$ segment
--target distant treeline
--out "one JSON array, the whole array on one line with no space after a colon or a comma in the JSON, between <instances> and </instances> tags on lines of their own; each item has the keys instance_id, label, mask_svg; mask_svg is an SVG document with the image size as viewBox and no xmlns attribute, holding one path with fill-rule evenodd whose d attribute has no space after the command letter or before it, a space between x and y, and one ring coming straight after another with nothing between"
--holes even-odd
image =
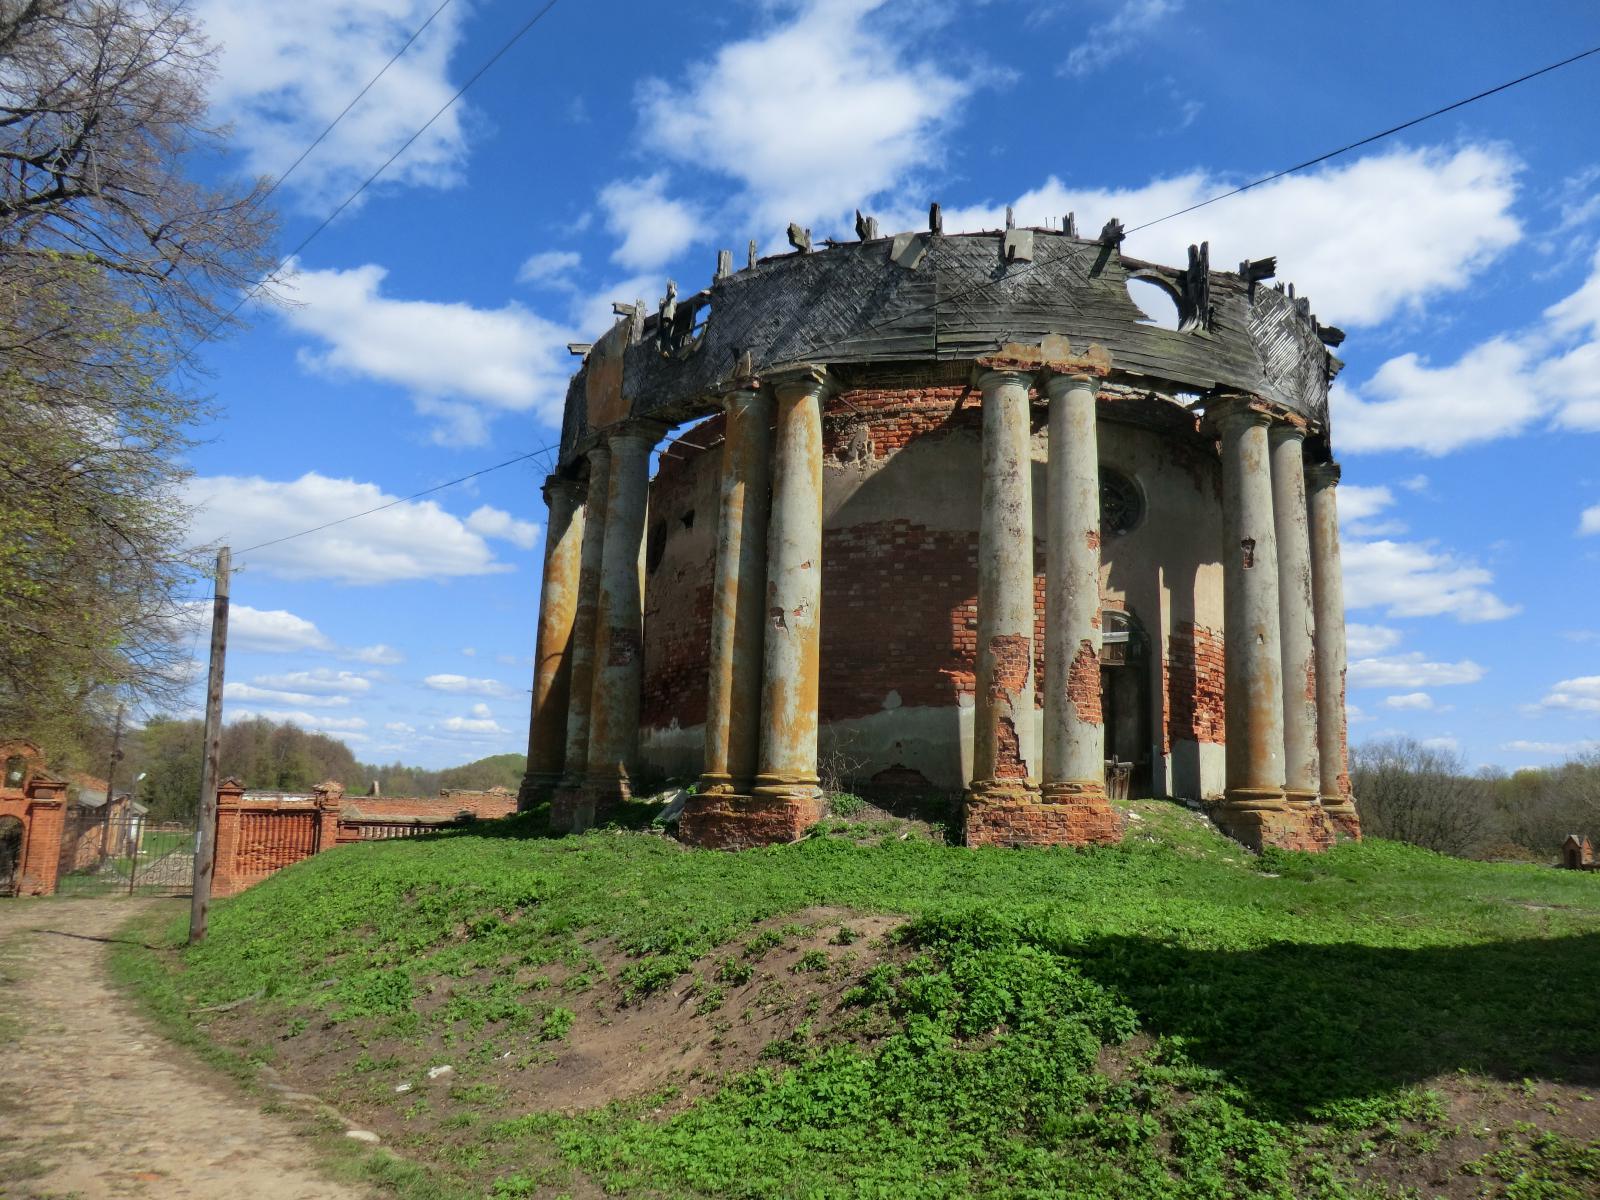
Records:
<instances>
[{"instance_id":1,"label":"distant treeline","mask_svg":"<svg viewBox=\"0 0 1600 1200\"><path fill-rule=\"evenodd\" d=\"M1489 859L1554 860L1566 835L1579 832L1600 843L1600 751L1581 755L1554 767L1505 772L1491 769L1472 774L1459 751L1424 744L1412 738L1387 738L1352 748L1351 760L1352 784L1366 834L1403 841L1453 855Z\"/></svg>"},{"instance_id":2,"label":"distant treeline","mask_svg":"<svg viewBox=\"0 0 1600 1200\"><path fill-rule=\"evenodd\" d=\"M445 788L484 789L499 786L515 791L524 772L525 756L507 753L439 771L396 763L385 765L360 763L348 745L335 738L259 717L224 725L220 748L220 771L238 778L250 789L302 792L325 780L337 780L353 795L366 794L375 781L384 795L433 795ZM185 819L193 814L199 795L203 725L200 720L156 719L124 736L124 758L118 769L117 791L133 791L157 819ZM90 772L103 777L104 766Z\"/></svg>"}]
</instances>

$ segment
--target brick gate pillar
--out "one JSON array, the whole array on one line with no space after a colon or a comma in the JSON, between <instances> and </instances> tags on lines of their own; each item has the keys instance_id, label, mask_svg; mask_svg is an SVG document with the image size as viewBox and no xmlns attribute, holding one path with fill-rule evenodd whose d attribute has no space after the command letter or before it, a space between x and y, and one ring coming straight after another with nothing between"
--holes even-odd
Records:
<instances>
[{"instance_id":1,"label":"brick gate pillar","mask_svg":"<svg viewBox=\"0 0 1600 1200\"><path fill-rule=\"evenodd\" d=\"M552 800L550 826L553 831L570 831L582 805L582 788L587 768L593 675L596 611L606 520L606 497L609 481L611 453L602 441L587 453L587 480L584 486L583 526L579 546L579 571L570 644L569 699L566 721L563 777Z\"/></svg>"},{"instance_id":2,"label":"brick gate pillar","mask_svg":"<svg viewBox=\"0 0 1600 1200\"><path fill-rule=\"evenodd\" d=\"M241 819L241 805L244 788L240 781L230 776L218 784L217 792L216 827L214 831L212 884L211 893L215 899L234 895L246 886L238 863Z\"/></svg>"},{"instance_id":3,"label":"brick gate pillar","mask_svg":"<svg viewBox=\"0 0 1600 1200\"><path fill-rule=\"evenodd\" d=\"M580 584L584 514L579 505L579 486L576 480L552 475L542 489L548 510L538 617L526 771L518 795L519 812L549 797L562 778L565 760L572 663L572 644Z\"/></svg>"},{"instance_id":4,"label":"brick gate pillar","mask_svg":"<svg viewBox=\"0 0 1600 1200\"><path fill-rule=\"evenodd\" d=\"M1276 541L1268 435L1269 414L1243 396L1228 396L1210 406L1209 414L1220 432L1223 491L1224 540L1223 544L1226 759L1225 801L1216 818L1239 841L1256 848L1276 840L1284 811L1284 747L1282 662Z\"/></svg>"},{"instance_id":5,"label":"brick gate pillar","mask_svg":"<svg viewBox=\"0 0 1600 1200\"><path fill-rule=\"evenodd\" d=\"M1320 764L1320 795L1324 809L1336 829L1347 837L1360 838L1359 820L1349 782L1345 688L1346 656L1345 620L1336 497L1336 487L1340 477L1340 467L1332 462L1306 466L1310 531L1310 554L1315 616L1315 652L1317 693L1317 735Z\"/></svg>"},{"instance_id":6,"label":"brick gate pillar","mask_svg":"<svg viewBox=\"0 0 1600 1200\"><path fill-rule=\"evenodd\" d=\"M980 364L976 383L982 394L981 511L978 551L978 639L976 659L973 764L964 821L969 843L990 823L982 811L988 807L1038 802L1038 782L1030 754L1034 719L1033 640L1034 614L1034 549L1031 484L1030 374L1018 370L986 369Z\"/></svg>"},{"instance_id":7,"label":"brick gate pillar","mask_svg":"<svg viewBox=\"0 0 1600 1200\"><path fill-rule=\"evenodd\" d=\"M642 551L647 510L650 453L667 429L658 422L630 422L607 435L611 461L606 497L605 533L595 611L593 678L589 716L588 756L582 803L575 817L573 829L584 829L631 797L630 778L637 748L642 676Z\"/></svg>"},{"instance_id":8,"label":"brick gate pillar","mask_svg":"<svg viewBox=\"0 0 1600 1200\"><path fill-rule=\"evenodd\" d=\"M751 805L760 818L763 841L794 840L821 816L818 762L822 556L822 404L830 382L825 370L806 366L775 381L776 403L772 499L767 544L758 771Z\"/></svg>"},{"instance_id":9,"label":"brick gate pillar","mask_svg":"<svg viewBox=\"0 0 1600 1200\"><path fill-rule=\"evenodd\" d=\"M719 523L711 619L710 658L704 760L699 794L731 793L749 796L759 762L767 552L766 544L770 505L772 396L754 387L733 391L725 400L726 423L721 466Z\"/></svg>"},{"instance_id":10,"label":"brick gate pillar","mask_svg":"<svg viewBox=\"0 0 1600 1200\"><path fill-rule=\"evenodd\" d=\"M1316 806L1319 782L1316 673L1310 551L1304 463L1304 429L1295 423L1280 420L1269 428L1274 521L1278 558L1278 587L1283 681L1285 801L1292 807L1308 810Z\"/></svg>"},{"instance_id":11,"label":"brick gate pillar","mask_svg":"<svg viewBox=\"0 0 1600 1200\"><path fill-rule=\"evenodd\" d=\"M67 783L44 774L35 774L26 783L27 811L22 860L18 867L17 879L19 894L48 895L56 893L61 868L67 799Z\"/></svg>"}]
</instances>

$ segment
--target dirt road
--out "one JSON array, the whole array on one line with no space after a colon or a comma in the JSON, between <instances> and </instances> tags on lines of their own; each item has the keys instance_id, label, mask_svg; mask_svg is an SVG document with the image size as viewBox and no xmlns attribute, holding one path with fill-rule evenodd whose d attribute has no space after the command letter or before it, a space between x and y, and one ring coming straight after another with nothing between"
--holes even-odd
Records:
<instances>
[{"instance_id":1,"label":"dirt road","mask_svg":"<svg viewBox=\"0 0 1600 1200\"><path fill-rule=\"evenodd\" d=\"M366 1200L368 1192L323 1180L306 1165L312 1156L306 1137L160 1035L107 981L107 940L140 906L188 901L111 900L0 900L0 1198L9 1199L140 1197L157 1200Z\"/></svg>"}]
</instances>

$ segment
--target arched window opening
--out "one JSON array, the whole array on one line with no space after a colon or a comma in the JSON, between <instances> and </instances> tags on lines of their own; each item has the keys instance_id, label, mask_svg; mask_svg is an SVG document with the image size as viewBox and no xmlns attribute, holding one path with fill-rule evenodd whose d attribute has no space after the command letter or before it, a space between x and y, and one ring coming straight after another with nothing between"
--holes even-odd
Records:
<instances>
[{"instance_id":1,"label":"arched window opening","mask_svg":"<svg viewBox=\"0 0 1600 1200\"><path fill-rule=\"evenodd\" d=\"M26 782L27 774L27 760L21 755L12 755L6 759L4 774L4 786L8 788L22 788Z\"/></svg>"},{"instance_id":2,"label":"arched window opening","mask_svg":"<svg viewBox=\"0 0 1600 1200\"><path fill-rule=\"evenodd\" d=\"M1164 281L1141 275L1130 275L1127 282L1130 299L1144 315L1142 322L1178 332L1182 323L1179 299L1175 291Z\"/></svg>"}]
</instances>

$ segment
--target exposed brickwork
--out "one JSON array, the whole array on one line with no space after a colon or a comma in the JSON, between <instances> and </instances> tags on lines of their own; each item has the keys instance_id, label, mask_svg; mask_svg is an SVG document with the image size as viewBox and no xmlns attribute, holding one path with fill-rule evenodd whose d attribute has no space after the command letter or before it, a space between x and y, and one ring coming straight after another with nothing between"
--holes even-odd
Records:
<instances>
[{"instance_id":1,"label":"exposed brickwork","mask_svg":"<svg viewBox=\"0 0 1600 1200\"><path fill-rule=\"evenodd\" d=\"M640 724L642 730L695 726L705 720L708 684L712 592L715 574L715 531L718 515L715 494L704 496L705 474L714 478L721 460L724 418L719 415L684 432L672 452L661 457L659 470L650 485L649 530L662 529L669 550L647 575L645 592L643 665ZM708 534L689 545L683 536L685 519Z\"/></svg>"},{"instance_id":2,"label":"exposed brickwork","mask_svg":"<svg viewBox=\"0 0 1600 1200\"><path fill-rule=\"evenodd\" d=\"M1069 669L1067 684L1067 695L1080 721L1095 724L1103 723L1101 687L1101 671L1099 657L1088 639L1083 639Z\"/></svg>"},{"instance_id":3,"label":"exposed brickwork","mask_svg":"<svg viewBox=\"0 0 1600 1200\"><path fill-rule=\"evenodd\" d=\"M1167 702L1167 718L1164 734L1164 749L1170 752L1173 741L1182 740L1219 744L1225 743L1225 696L1223 639L1221 633L1190 622L1179 622L1171 633L1163 672Z\"/></svg>"},{"instance_id":4,"label":"exposed brickwork","mask_svg":"<svg viewBox=\"0 0 1600 1200\"><path fill-rule=\"evenodd\" d=\"M712 849L739 850L759 846L796 841L822 817L821 799L781 799L714 794L690 796L680 818L680 836L690 844Z\"/></svg>"},{"instance_id":5,"label":"exposed brickwork","mask_svg":"<svg viewBox=\"0 0 1600 1200\"><path fill-rule=\"evenodd\" d=\"M966 845L972 846L1076 846L1119 843L1123 836L1123 821L1104 799L1087 798L1069 803L1039 803L985 802L969 798L964 808L963 823Z\"/></svg>"},{"instance_id":6,"label":"exposed brickwork","mask_svg":"<svg viewBox=\"0 0 1600 1200\"><path fill-rule=\"evenodd\" d=\"M856 389L843 392L830 402L824 420L824 455L837 461L883 460L919 436L943 429L978 426L982 418L976 394L966 387L944 387L910 389Z\"/></svg>"}]
</instances>

